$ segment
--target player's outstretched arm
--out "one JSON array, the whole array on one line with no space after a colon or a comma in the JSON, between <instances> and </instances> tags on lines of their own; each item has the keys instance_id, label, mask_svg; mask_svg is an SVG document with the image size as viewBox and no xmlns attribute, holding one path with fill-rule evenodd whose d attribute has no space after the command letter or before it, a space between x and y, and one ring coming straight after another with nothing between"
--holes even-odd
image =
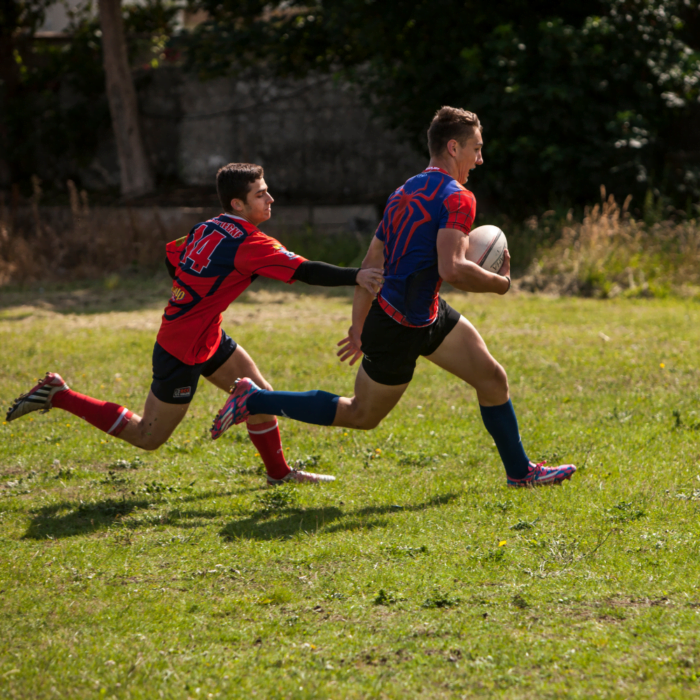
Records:
<instances>
[{"instance_id":1,"label":"player's outstretched arm","mask_svg":"<svg viewBox=\"0 0 700 700\"><path fill-rule=\"evenodd\" d=\"M441 278L458 289L469 292L506 294L510 287L510 257L506 249L505 253L504 262L498 274L487 271L476 264L466 259L465 255L469 245L468 236L456 229L440 229L437 238L438 270Z\"/></svg>"},{"instance_id":2,"label":"player's outstretched arm","mask_svg":"<svg viewBox=\"0 0 700 700\"><path fill-rule=\"evenodd\" d=\"M348 331L348 335L337 344L340 348L337 354L341 362L348 360L350 365L354 365L362 356L361 345L361 335L364 322L369 312L375 294L362 287L358 286L355 290L352 313L352 324ZM384 243L375 236L372 240L362 265L363 272L384 267Z\"/></svg>"},{"instance_id":3,"label":"player's outstretched arm","mask_svg":"<svg viewBox=\"0 0 700 700\"><path fill-rule=\"evenodd\" d=\"M364 289L371 294L373 298L378 294L384 282L383 269L372 267L373 268L360 269L356 277L356 284Z\"/></svg>"},{"instance_id":4,"label":"player's outstretched arm","mask_svg":"<svg viewBox=\"0 0 700 700\"><path fill-rule=\"evenodd\" d=\"M345 268L318 261L303 261L295 271L292 279L312 285L332 287L339 286L349 286L358 285L366 289L372 296L376 296L383 283L382 269L378 268L365 269L357 268Z\"/></svg>"}]
</instances>

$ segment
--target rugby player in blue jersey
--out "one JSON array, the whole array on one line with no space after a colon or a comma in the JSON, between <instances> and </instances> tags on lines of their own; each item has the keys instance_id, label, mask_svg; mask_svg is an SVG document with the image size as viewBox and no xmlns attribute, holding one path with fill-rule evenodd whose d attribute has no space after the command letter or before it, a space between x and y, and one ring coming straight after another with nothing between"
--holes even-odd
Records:
<instances>
[{"instance_id":1,"label":"rugby player in blue jersey","mask_svg":"<svg viewBox=\"0 0 700 700\"><path fill-rule=\"evenodd\" d=\"M212 438L218 438L228 427L259 413L286 417L310 423L368 430L376 427L398 402L413 377L417 359L421 355L471 385L476 392L484 425L493 438L505 467L509 487L555 484L570 478L576 469L573 465L550 467L530 461L521 442L516 416L510 398L506 372L490 353L475 327L438 296L442 281L467 292L506 294L511 289L509 252L498 274L487 271L465 258L476 208L475 196L464 187L472 170L483 163L481 125L475 113L445 106L437 112L427 132L431 160L425 171L411 178L390 196L382 219L363 262L363 268L384 268L385 284L377 297L356 287L349 336L342 341L339 357L353 364L364 354L355 385L355 397L347 398L321 391L303 393L270 391L258 388L249 378L240 379L212 426Z\"/></svg>"}]
</instances>

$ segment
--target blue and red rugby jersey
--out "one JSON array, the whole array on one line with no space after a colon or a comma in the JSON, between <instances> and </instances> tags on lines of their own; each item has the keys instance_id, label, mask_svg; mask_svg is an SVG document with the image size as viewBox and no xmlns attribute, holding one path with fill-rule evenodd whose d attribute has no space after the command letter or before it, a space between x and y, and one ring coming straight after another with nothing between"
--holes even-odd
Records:
<instances>
[{"instance_id":1,"label":"blue and red rugby jersey","mask_svg":"<svg viewBox=\"0 0 700 700\"><path fill-rule=\"evenodd\" d=\"M268 236L247 221L229 214L222 214L194 227L187 236L166 244L167 259L177 268L171 296L163 315L157 341L165 350L187 365L204 363L217 351L221 337L222 313L252 282L258 275L291 283L293 274L305 259L287 250L276 240Z\"/></svg>"},{"instance_id":2,"label":"blue and red rugby jersey","mask_svg":"<svg viewBox=\"0 0 700 700\"><path fill-rule=\"evenodd\" d=\"M474 195L445 171L439 168L431 167L411 178L389 197L382 219L374 235L385 244L384 284L377 300L383 310L395 320L405 326L420 327L432 324L437 316L439 299L438 295L442 280L439 275L436 243L438 230L446 228L457 229L468 235L473 223L476 211L476 201Z\"/></svg>"}]
</instances>

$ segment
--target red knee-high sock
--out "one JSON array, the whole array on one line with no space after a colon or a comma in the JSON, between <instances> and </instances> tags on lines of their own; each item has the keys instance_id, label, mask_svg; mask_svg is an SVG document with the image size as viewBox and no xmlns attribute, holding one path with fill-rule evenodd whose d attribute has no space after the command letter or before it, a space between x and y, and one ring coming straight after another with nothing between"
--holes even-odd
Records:
<instances>
[{"instance_id":1,"label":"red knee-high sock","mask_svg":"<svg viewBox=\"0 0 700 700\"><path fill-rule=\"evenodd\" d=\"M103 401L86 396L72 390L68 389L55 393L51 400L51 405L71 413L93 425L109 435L118 436L129 422L133 414L130 410L117 404Z\"/></svg>"},{"instance_id":2,"label":"red knee-high sock","mask_svg":"<svg viewBox=\"0 0 700 700\"><path fill-rule=\"evenodd\" d=\"M270 477L274 479L280 479L287 475L291 470L286 461L283 452L277 418L268 422L255 424L247 423L249 437L259 453Z\"/></svg>"}]
</instances>

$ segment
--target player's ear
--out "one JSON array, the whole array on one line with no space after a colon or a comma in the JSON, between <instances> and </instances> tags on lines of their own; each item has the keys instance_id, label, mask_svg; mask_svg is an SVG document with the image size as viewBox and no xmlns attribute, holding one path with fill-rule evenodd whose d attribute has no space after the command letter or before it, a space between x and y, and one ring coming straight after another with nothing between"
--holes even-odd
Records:
<instances>
[{"instance_id":1,"label":"player's ear","mask_svg":"<svg viewBox=\"0 0 700 700\"><path fill-rule=\"evenodd\" d=\"M232 209L239 212L243 210L243 204L240 199L234 198L233 198L230 203Z\"/></svg>"},{"instance_id":2,"label":"player's ear","mask_svg":"<svg viewBox=\"0 0 700 700\"><path fill-rule=\"evenodd\" d=\"M448 154L454 157L457 155L458 140L452 139L447 142L446 147Z\"/></svg>"}]
</instances>

